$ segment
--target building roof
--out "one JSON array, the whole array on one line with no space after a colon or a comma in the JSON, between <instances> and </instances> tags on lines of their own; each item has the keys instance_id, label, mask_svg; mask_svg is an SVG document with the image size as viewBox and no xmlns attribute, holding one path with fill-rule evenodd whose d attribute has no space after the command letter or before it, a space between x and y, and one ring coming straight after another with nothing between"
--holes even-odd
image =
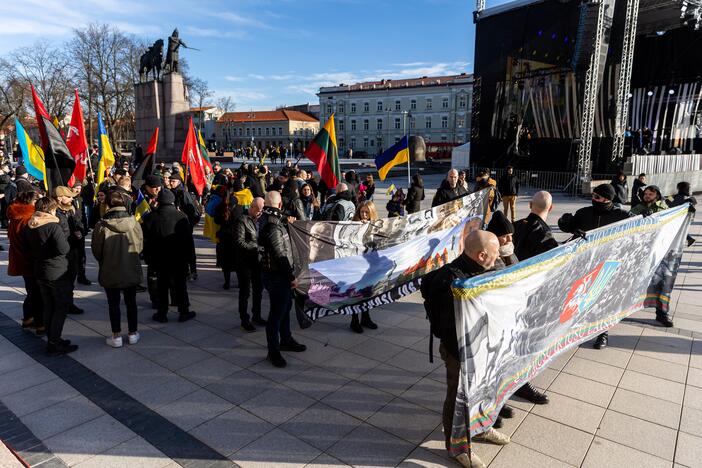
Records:
<instances>
[{"instance_id":1,"label":"building roof","mask_svg":"<svg viewBox=\"0 0 702 468\"><path fill-rule=\"evenodd\" d=\"M398 89L414 87L444 86L461 82L472 82L472 74L463 73L458 75L424 77L390 80L392 79L385 79L378 81L371 81L347 85L342 83L337 86L327 87L320 88L320 94L326 93L343 91L347 92L366 91L390 89Z\"/></svg>"},{"instance_id":2,"label":"building roof","mask_svg":"<svg viewBox=\"0 0 702 468\"><path fill-rule=\"evenodd\" d=\"M255 122L278 121L291 121L314 122L318 123L317 119L302 112L282 109L284 110L266 111L229 112L222 115L218 120L220 122Z\"/></svg>"},{"instance_id":3,"label":"building roof","mask_svg":"<svg viewBox=\"0 0 702 468\"><path fill-rule=\"evenodd\" d=\"M203 112L215 108L215 106L205 106L203 107L194 107L190 108L190 112Z\"/></svg>"}]
</instances>

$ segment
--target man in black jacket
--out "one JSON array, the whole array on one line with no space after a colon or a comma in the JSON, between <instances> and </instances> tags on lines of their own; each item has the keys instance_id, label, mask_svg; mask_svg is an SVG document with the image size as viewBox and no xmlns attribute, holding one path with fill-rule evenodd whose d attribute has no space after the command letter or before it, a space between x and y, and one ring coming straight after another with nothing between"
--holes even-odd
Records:
<instances>
[{"instance_id":1,"label":"man in black jacket","mask_svg":"<svg viewBox=\"0 0 702 468\"><path fill-rule=\"evenodd\" d=\"M515 248L515 254L520 261L525 260L559 246L552 234L550 227L547 222L547 218L553 207L551 194L545 190L535 193L530 203L531 212L528 217L520 220L515 223L515 233L513 237L513 241Z\"/></svg>"},{"instance_id":2,"label":"man in black jacket","mask_svg":"<svg viewBox=\"0 0 702 468\"><path fill-rule=\"evenodd\" d=\"M606 183L600 185L593 189L592 200L592 206L582 208L576 211L575 215L568 213L564 214L558 221L558 225L561 230L568 233L579 234L629 218L631 215L628 211L615 207L613 201L616 195L615 188L610 184ZM605 332L598 336L593 346L596 349L602 349L606 347L608 343L608 333Z\"/></svg>"},{"instance_id":3,"label":"man in black jacket","mask_svg":"<svg viewBox=\"0 0 702 468\"><path fill-rule=\"evenodd\" d=\"M166 323L169 304L168 297L171 283L174 287L175 300L179 313L179 323L195 318L196 313L189 310L189 300L187 290L187 280L188 266L195 256L194 242L191 229L185 214L177 210L174 205L175 197L170 190L162 190L157 197L158 207L144 219L142 226L144 233L144 256L146 263L155 270L157 281L157 311L153 316L153 320L162 323Z\"/></svg>"},{"instance_id":4,"label":"man in black jacket","mask_svg":"<svg viewBox=\"0 0 702 468\"><path fill-rule=\"evenodd\" d=\"M633 207L643 202L643 192L647 185L645 173L641 173L638 177L633 183L632 191L631 196L631 206Z\"/></svg>"},{"instance_id":5,"label":"man in black jacket","mask_svg":"<svg viewBox=\"0 0 702 468\"><path fill-rule=\"evenodd\" d=\"M43 303L44 321L47 333L47 353L53 356L69 353L74 351L79 347L61 338L64 323L72 298L72 278L70 277L67 256L70 249L69 244L56 216L57 202L49 198L42 198L36 202L35 211L28 223L25 233L30 257L32 261L35 276L39 285Z\"/></svg>"},{"instance_id":6,"label":"man in black jacket","mask_svg":"<svg viewBox=\"0 0 702 468\"><path fill-rule=\"evenodd\" d=\"M71 189L65 186L56 186L53 195L58 204L56 215L69 243L70 249L67 257L68 261L68 271L70 279L71 291L71 303L68 313L77 315L83 314L83 310L77 307L73 301L73 291L75 282L79 269L79 264L85 256L85 247L83 218L81 213L77 210L74 202L75 194Z\"/></svg>"},{"instance_id":7,"label":"man in black jacket","mask_svg":"<svg viewBox=\"0 0 702 468\"><path fill-rule=\"evenodd\" d=\"M252 312L253 322L259 325L266 325L266 321L261 318L261 306L262 292L261 271L258 257L257 224L263 208L264 202L263 198L258 197L253 199L248 211L235 221L234 232L234 239L237 255L237 266L236 271L239 288L239 298L238 303L242 329L247 332L252 332L256 330L249 318L248 311L248 298L252 292Z\"/></svg>"},{"instance_id":8,"label":"man in black jacket","mask_svg":"<svg viewBox=\"0 0 702 468\"><path fill-rule=\"evenodd\" d=\"M87 215L81 194L83 186L81 181L76 181L72 188L73 194L74 192L73 204L77 216L80 216L81 220L81 231L82 235L76 247L77 282L82 285L92 285L92 282L86 277L86 271L85 237L86 237L89 229Z\"/></svg>"},{"instance_id":9,"label":"man in black jacket","mask_svg":"<svg viewBox=\"0 0 702 468\"><path fill-rule=\"evenodd\" d=\"M511 222L514 223L516 216L516 202L519 190L519 179L514 175L513 166L509 166L506 168L506 172L499 180L497 186L502 198L505 216L510 216Z\"/></svg>"},{"instance_id":10,"label":"man in black jacket","mask_svg":"<svg viewBox=\"0 0 702 468\"><path fill-rule=\"evenodd\" d=\"M432 207L434 207L464 196L468 194L467 190L458 183L458 171L455 169L451 169L448 173L446 179L442 182L440 187L437 191L432 201Z\"/></svg>"},{"instance_id":11,"label":"man in black jacket","mask_svg":"<svg viewBox=\"0 0 702 468\"><path fill-rule=\"evenodd\" d=\"M291 241L284 220L281 195L276 191L269 191L266 195L265 204L261 218L258 244L261 251L261 266L263 283L269 294L270 308L266 329L268 348L268 358L275 367L286 367L286 362L279 351L301 352L306 350L306 346L296 342L292 336L290 328L290 310L292 306L292 291L297 285L293 271L293 258Z\"/></svg>"},{"instance_id":12,"label":"man in black jacket","mask_svg":"<svg viewBox=\"0 0 702 468\"><path fill-rule=\"evenodd\" d=\"M200 222L201 214L192 197L184 185L179 173L175 170L169 179L170 185L170 189L175 197L175 207L186 215L190 226L191 237L195 226ZM196 280L198 277L196 266L196 257L193 255L189 268L190 278Z\"/></svg>"},{"instance_id":13,"label":"man in black jacket","mask_svg":"<svg viewBox=\"0 0 702 468\"><path fill-rule=\"evenodd\" d=\"M443 408L443 424L446 448L449 449L452 431L456 397L459 385L460 363L453 294L451 290L451 283L458 278L468 278L482 274L493 269L499 254L499 241L495 235L486 231L473 231L464 240L465 248L463 254L450 263L424 277L421 287L421 292L431 319L431 332L441 340L439 351L446 368L447 390ZM504 445L510 442L509 437L491 428L480 436L480 438L499 445ZM463 456L455 457L458 463L466 467L485 467L475 453L471 451L471 457Z\"/></svg>"}]
</instances>

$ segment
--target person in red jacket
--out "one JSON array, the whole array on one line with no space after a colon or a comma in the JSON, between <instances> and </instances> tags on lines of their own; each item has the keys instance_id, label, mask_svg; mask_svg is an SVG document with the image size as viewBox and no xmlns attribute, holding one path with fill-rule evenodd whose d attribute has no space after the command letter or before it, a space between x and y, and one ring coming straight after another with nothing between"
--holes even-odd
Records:
<instances>
[{"instance_id":1,"label":"person in red jacket","mask_svg":"<svg viewBox=\"0 0 702 468\"><path fill-rule=\"evenodd\" d=\"M23 313L22 328L34 328L39 336L46 334L45 333L41 295L37 281L33 273L32 261L27 252L28 247L23 232L29 220L35 211L34 205L40 194L34 191L27 191L19 193L7 210L7 216L9 221L8 232L8 238L10 243L7 274L11 276L22 276L24 280L26 295L23 305Z\"/></svg>"}]
</instances>

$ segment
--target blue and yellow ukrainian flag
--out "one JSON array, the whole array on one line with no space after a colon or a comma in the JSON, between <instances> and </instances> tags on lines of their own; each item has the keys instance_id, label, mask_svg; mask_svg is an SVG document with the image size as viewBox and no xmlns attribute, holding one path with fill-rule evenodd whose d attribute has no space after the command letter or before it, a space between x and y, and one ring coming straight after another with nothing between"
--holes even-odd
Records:
<instances>
[{"instance_id":1,"label":"blue and yellow ukrainian flag","mask_svg":"<svg viewBox=\"0 0 702 468\"><path fill-rule=\"evenodd\" d=\"M409 161L409 149L407 136L405 135L402 139L380 155L375 158L375 162L379 175L381 181L385 179L390 169L396 165L405 164Z\"/></svg>"},{"instance_id":2,"label":"blue and yellow ukrainian flag","mask_svg":"<svg viewBox=\"0 0 702 468\"><path fill-rule=\"evenodd\" d=\"M97 175L97 186L99 187L105 177L107 170L114 166L115 162L114 156L100 112L98 112L99 137L98 139L99 155Z\"/></svg>"},{"instance_id":3,"label":"blue and yellow ukrainian flag","mask_svg":"<svg viewBox=\"0 0 702 468\"><path fill-rule=\"evenodd\" d=\"M141 190L139 190L138 195L136 202L135 212L134 216L139 223L143 223L143 218L146 214L150 212L151 210L150 206L143 194Z\"/></svg>"},{"instance_id":4,"label":"blue and yellow ukrainian flag","mask_svg":"<svg viewBox=\"0 0 702 468\"><path fill-rule=\"evenodd\" d=\"M29 174L36 179L44 181L44 185L46 190L46 168L44 160L44 155L41 146L35 145L17 118L15 120L15 125L17 140L21 150L23 157L24 164Z\"/></svg>"}]
</instances>

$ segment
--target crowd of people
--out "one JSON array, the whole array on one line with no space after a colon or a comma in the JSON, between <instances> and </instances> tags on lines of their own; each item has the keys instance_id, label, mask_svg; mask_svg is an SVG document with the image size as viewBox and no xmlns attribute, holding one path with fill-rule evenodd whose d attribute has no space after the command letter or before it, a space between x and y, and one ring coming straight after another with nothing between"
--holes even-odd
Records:
<instances>
[{"instance_id":1,"label":"crowd of people","mask_svg":"<svg viewBox=\"0 0 702 468\"><path fill-rule=\"evenodd\" d=\"M134 187L133 172L128 161L112 170L108 178L96 188L90 176L84 183L55 187L47 194L39 184L30 182L25 167L1 168L6 178L1 214L9 239L8 275L23 277L26 290L21 326L47 338L47 354L55 356L72 352L79 347L61 335L67 314L84 313L74 303L74 283L91 284L85 273L85 238L92 229L91 249L99 267L97 280L106 293L111 332L105 342L116 349L123 346L120 301L125 303L128 328L127 341L131 346L139 342L137 293L148 291L155 322L168 323L170 307L177 309L179 323L195 318L188 297L188 280L197 281L194 230L203 215L210 216L218 263L224 276L223 290L231 289L231 272L237 274L239 326L247 333L257 332L257 326L265 327L269 360L274 367L286 367L283 352L304 352L307 347L294 339L289 320L297 284L289 224L315 220L375 222L379 217L374 198L376 188L372 173L361 178L353 169L344 173L337 187L328 187L309 172L288 162L275 175L267 165L242 163L235 171L215 163L208 175L204 197L196 196L179 163L156 166L139 187ZM464 243L465 251L449 264L425 276L421 288L432 334L440 339L440 353L446 367L447 391L443 414L444 433L449 447L460 366L451 284L454 279L470 277L515 264L557 247L548 221L553 205L551 193L538 191L529 202L530 212L524 219L515 220L519 183L510 167L498 182L486 171L479 171L469 189L466 171L450 170L432 198L432 207L463 197L472 191L489 189L485 230L470 233ZM618 174L612 182L595 187L591 205L562 216L557 222L561 231L575 235L639 214L647 215L686 203L696 204L689 183L680 182L677 195L666 201L656 185L646 185L645 173L640 175L630 195L624 174ZM425 196L423 178L415 174L405 196L402 190L394 191L386 207L390 217L419 211ZM513 410L506 404L492 427L478 438L497 444L508 444L509 437L499 432L503 418L512 417ZM515 394L535 404L549 404L549 397L527 382ZM355 333L378 328L368 311L351 317L350 328ZM673 326L666 307L656 308L656 320L665 327ZM458 456L457 461L464 466L484 466L475 454ZM266 319L262 314L262 291L268 292L270 307ZM593 344L596 349L607 347L607 333L601 334ZM146 264L146 286L142 286L142 263Z\"/></svg>"}]
</instances>

